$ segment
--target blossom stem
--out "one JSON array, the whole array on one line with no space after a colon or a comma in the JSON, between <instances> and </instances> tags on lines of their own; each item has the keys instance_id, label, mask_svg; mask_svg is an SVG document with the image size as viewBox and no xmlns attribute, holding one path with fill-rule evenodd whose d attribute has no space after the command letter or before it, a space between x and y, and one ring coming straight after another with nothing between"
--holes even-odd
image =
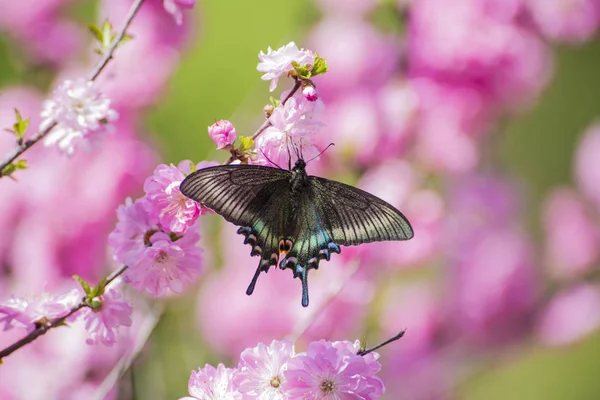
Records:
<instances>
[{"instance_id":1,"label":"blossom stem","mask_svg":"<svg viewBox=\"0 0 600 400\"><path fill-rule=\"evenodd\" d=\"M295 78L295 84L291 91L290 92L282 102L281 104L284 105L300 88L303 82L299 79ZM268 118L264 121L264 122L256 131L252 136L253 141L254 140L265 130L270 126L271 126L271 123Z\"/></svg>"},{"instance_id":2,"label":"blossom stem","mask_svg":"<svg viewBox=\"0 0 600 400\"><path fill-rule=\"evenodd\" d=\"M94 67L88 79L91 81L95 80L113 57L114 52L125 35L127 30L135 16L141 7L144 0L135 0L131 7L125 20L115 39ZM0 178L6 175L2 171L16 160L20 156L31 147L45 137L53 128L57 126L57 122L55 120L43 129L36 132L27 141L21 141L4 159L0 164Z\"/></svg>"},{"instance_id":3,"label":"blossom stem","mask_svg":"<svg viewBox=\"0 0 600 400\"><path fill-rule=\"evenodd\" d=\"M360 350L356 355L363 356L380 348L386 345L398 340L405 335L405 330L402 330L401 332L389 339L369 349Z\"/></svg>"},{"instance_id":4,"label":"blossom stem","mask_svg":"<svg viewBox=\"0 0 600 400\"><path fill-rule=\"evenodd\" d=\"M50 329L65 325L65 321L71 316L83 308L89 306L85 301L85 296L81 302L72 308L66 315L42 322L37 323L38 327L21 339L11 345L0 351L0 363L1 365L2 359L35 340L46 333ZM105 285L109 284L113 281L126 270L129 266L124 266L114 272L108 277Z\"/></svg>"}]
</instances>

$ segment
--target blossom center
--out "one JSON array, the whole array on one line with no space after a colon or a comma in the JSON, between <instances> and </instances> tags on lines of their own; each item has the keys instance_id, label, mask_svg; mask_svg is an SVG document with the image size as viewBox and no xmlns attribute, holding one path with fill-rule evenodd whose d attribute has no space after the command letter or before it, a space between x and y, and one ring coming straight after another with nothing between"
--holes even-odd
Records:
<instances>
[{"instance_id":1,"label":"blossom center","mask_svg":"<svg viewBox=\"0 0 600 400\"><path fill-rule=\"evenodd\" d=\"M272 378L269 383L271 387L275 388L279 388L281 383L281 379L279 375Z\"/></svg>"},{"instance_id":2,"label":"blossom center","mask_svg":"<svg viewBox=\"0 0 600 400\"><path fill-rule=\"evenodd\" d=\"M321 382L320 388L322 392L323 393L328 394L334 392L336 389L336 384L332 380L328 380L326 379Z\"/></svg>"},{"instance_id":3,"label":"blossom center","mask_svg":"<svg viewBox=\"0 0 600 400\"><path fill-rule=\"evenodd\" d=\"M169 255L166 251L162 250L161 250L156 260L159 263L165 263L169 261Z\"/></svg>"}]
</instances>

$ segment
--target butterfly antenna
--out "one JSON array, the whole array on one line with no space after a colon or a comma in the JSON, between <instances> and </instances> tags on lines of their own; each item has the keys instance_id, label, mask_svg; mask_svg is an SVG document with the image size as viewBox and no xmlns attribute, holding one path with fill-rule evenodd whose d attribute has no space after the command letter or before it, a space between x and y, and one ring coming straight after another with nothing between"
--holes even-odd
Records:
<instances>
[{"instance_id":1,"label":"butterfly antenna","mask_svg":"<svg viewBox=\"0 0 600 400\"><path fill-rule=\"evenodd\" d=\"M309 160L307 162L308 164L311 160L312 161L321 156L324 152L328 150L329 148L330 147L335 145L334 143L330 143L325 149L320 152L320 153Z\"/></svg>"},{"instance_id":2,"label":"butterfly antenna","mask_svg":"<svg viewBox=\"0 0 600 400\"><path fill-rule=\"evenodd\" d=\"M280 169L284 169L279 166L279 165L275 163L271 160L269 158L262 150L261 148L260 150L261 152L266 159L272 164L278 167Z\"/></svg>"}]
</instances>

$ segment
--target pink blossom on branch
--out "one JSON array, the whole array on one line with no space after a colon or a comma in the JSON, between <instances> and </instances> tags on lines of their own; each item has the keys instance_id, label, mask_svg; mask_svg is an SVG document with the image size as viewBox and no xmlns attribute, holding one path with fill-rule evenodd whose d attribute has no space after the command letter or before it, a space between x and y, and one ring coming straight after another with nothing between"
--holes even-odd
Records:
<instances>
[{"instance_id":1,"label":"pink blossom on branch","mask_svg":"<svg viewBox=\"0 0 600 400\"><path fill-rule=\"evenodd\" d=\"M375 375L380 369L380 364L376 361L378 354L370 353L363 357L356 354L359 348L359 343L341 342L329 342L323 340L310 343L305 353L298 354L290 360L284 373L286 379L284 390L289 400L314 400L323 399L354 398L366 400L372 400L380 398L385 389L383 382Z\"/></svg>"},{"instance_id":2,"label":"pink blossom on branch","mask_svg":"<svg viewBox=\"0 0 600 400\"><path fill-rule=\"evenodd\" d=\"M180 235L184 234L190 225L194 224L198 217L205 211L198 203L184 196L181 192L179 187L184 178L196 169L216 165L216 162L203 162L195 166L188 160L180 162L177 166L172 164L169 166L162 164L156 167L153 175L146 179L144 185L144 189L146 196L142 203L152 222L158 225L164 230Z\"/></svg>"},{"instance_id":3,"label":"pink blossom on branch","mask_svg":"<svg viewBox=\"0 0 600 400\"><path fill-rule=\"evenodd\" d=\"M221 120L216 122L208 128L208 132L209 136L217 145L217 149L222 149L229 145L233 145L236 139L237 133L235 128L232 123L226 120Z\"/></svg>"},{"instance_id":4,"label":"pink blossom on branch","mask_svg":"<svg viewBox=\"0 0 600 400\"><path fill-rule=\"evenodd\" d=\"M74 289L66 293L60 295L54 296L47 292L28 298L23 298L13 297L0 304L0 323L4 324L3 330L7 330L15 327L20 328L24 328L29 332L34 330L37 322L43 319L51 319L64 316L81 301L83 294L79 289Z\"/></svg>"},{"instance_id":5,"label":"pink blossom on branch","mask_svg":"<svg viewBox=\"0 0 600 400\"><path fill-rule=\"evenodd\" d=\"M261 399L278 400L285 400L286 397L282 390L282 386L284 383L284 372L287 367L287 363L294 355L294 344L288 340L279 341L273 340L269 346L259 343L256 347L247 349L242 352L240 356L240 362L238 366L238 371L234 379L235 384L242 395L243 400Z\"/></svg>"},{"instance_id":6,"label":"pink blossom on branch","mask_svg":"<svg viewBox=\"0 0 600 400\"><path fill-rule=\"evenodd\" d=\"M275 108L268 121L272 124L259 135L255 142L257 151L256 159L260 163L270 164L274 163L283 168L287 167L290 155L294 158L296 154L295 144L306 160L316 156L319 152L314 143L316 132L325 125L317 120L323 105L319 101L309 102L301 95L296 95L288 100L285 104L281 104Z\"/></svg>"},{"instance_id":7,"label":"pink blossom on branch","mask_svg":"<svg viewBox=\"0 0 600 400\"><path fill-rule=\"evenodd\" d=\"M199 276L202 268L202 250L196 245L200 238L197 225L192 225L182 237L172 233L166 233L157 226L151 222L151 217L145 209L145 197L134 202L128 199L125 205L120 206L117 210L118 221L116 229L109 235L109 243L114 249L114 258L118 262L129 266L123 276L125 282L130 284L140 291L146 290L155 297L165 295L169 290L176 293L180 293Z\"/></svg>"},{"instance_id":8,"label":"pink blossom on branch","mask_svg":"<svg viewBox=\"0 0 600 400\"><path fill-rule=\"evenodd\" d=\"M41 115L43 119L39 129L44 130L54 122L58 124L45 138L44 142L46 146L56 145L62 151L69 155L73 154L76 148L80 146L90 149L98 146L104 134L113 128L108 123L115 120L118 116L117 112L110 108L111 101L99 91L94 82L81 78L74 81L66 80L53 92L52 97L45 101Z\"/></svg>"},{"instance_id":9,"label":"pink blossom on branch","mask_svg":"<svg viewBox=\"0 0 600 400\"><path fill-rule=\"evenodd\" d=\"M192 371L188 384L188 389L190 396L183 397L179 400L241 400L242 396L236 389L232 380L236 370L234 369L226 368L223 364L219 364L216 368L208 364L196 371Z\"/></svg>"},{"instance_id":10,"label":"pink blossom on branch","mask_svg":"<svg viewBox=\"0 0 600 400\"><path fill-rule=\"evenodd\" d=\"M116 262L126 265L133 265L141 258L146 247L146 244L149 239L149 235L159 230L157 225L151 223L150 216L146 211L143 199L139 199L134 202L131 198L127 198L125 204L118 207L116 212L118 221L115 229L108 235L108 243L114 250L114 258Z\"/></svg>"},{"instance_id":11,"label":"pink blossom on branch","mask_svg":"<svg viewBox=\"0 0 600 400\"><path fill-rule=\"evenodd\" d=\"M130 284L140 291L146 291L155 297L164 296L169 290L178 294L182 293L184 289L195 281L202 271L202 249L196 245L200 237L197 226L193 226L184 236L176 240L164 232L156 232L149 237L149 244L144 250L140 258L126 270L123 276L125 282Z\"/></svg>"},{"instance_id":12,"label":"pink blossom on branch","mask_svg":"<svg viewBox=\"0 0 600 400\"><path fill-rule=\"evenodd\" d=\"M269 89L271 92L277 87L278 81L281 76L293 70L293 61L302 66L313 64L315 56L312 51L298 48L294 41L281 47L277 50L273 50L269 46L267 54L260 52L258 56L260 61L257 67L257 70L264 73L261 79L271 81Z\"/></svg>"},{"instance_id":13,"label":"pink blossom on branch","mask_svg":"<svg viewBox=\"0 0 600 400\"><path fill-rule=\"evenodd\" d=\"M131 316L133 309L131 305L123 299L121 295L114 289L110 289L98 299L102 304L98 309L84 308L81 312L85 324L85 328L91 336L85 342L91 345L101 343L107 346L111 346L116 343L119 329L120 326L131 326L132 323Z\"/></svg>"}]
</instances>

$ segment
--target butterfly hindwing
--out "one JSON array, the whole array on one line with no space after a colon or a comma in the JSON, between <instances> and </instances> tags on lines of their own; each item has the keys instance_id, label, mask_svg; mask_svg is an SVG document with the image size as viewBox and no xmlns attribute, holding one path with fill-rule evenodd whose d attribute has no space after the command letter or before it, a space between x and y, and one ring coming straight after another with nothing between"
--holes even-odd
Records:
<instances>
[{"instance_id":1,"label":"butterfly hindwing","mask_svg":"<svg viewBox=\"0 0 600 400\"><path fill-rule=\"evenodd\" d=\"M369 193L357 188L338 182L319 177L309 176L310 186L313 192L314 200L323 216L324 224L331 233L332 240L339 245L355 245L377 241L402 240L407 240L413 237L413 229L404 215L390 204Z\"/></svg>"},{"instance_id":2,"label":"butterfly hindwing","mask_svg":"<svg viewBox=\"0 0 600 400\"><path fill-rule=\"evenodd\" d=\"M321 259L329 260L332 253L340 253L340 247L334 242L330 231L324 223L324 218L308 187L306 189L296 195L292 202L295 207L295 218L291 237L293 238L291 249L280 262L280 268L291 268L295 278L299 278L302 282L302 306L308 306L308 289L307 278L308 272L312 269L317 269Z\"/></svg>"}]
</instances>

